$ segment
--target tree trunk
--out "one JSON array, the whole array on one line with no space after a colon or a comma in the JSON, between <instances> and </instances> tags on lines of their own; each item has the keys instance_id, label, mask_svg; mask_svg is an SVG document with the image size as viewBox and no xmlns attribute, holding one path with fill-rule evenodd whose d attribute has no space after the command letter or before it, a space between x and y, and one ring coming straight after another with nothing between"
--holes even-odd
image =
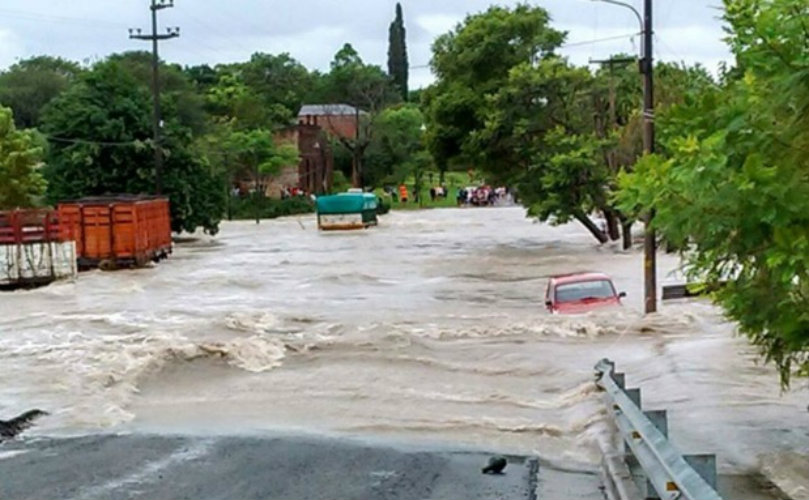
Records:
<instances>
[{"instance_id":1,"label":"tree trunk","mask_svg":"<svg viewBox=\"0 0 809 500\"><path fill-rule=\"evenodd\" d=\"M226 199L227 203L226 208L227 217L228 221L232 221L233 214L232 211L233 196L232 192L233 188L232 189L232 182L230 185L226 185L225 193L226 195Z\"/></svg>"},{"instance_id":2,"label":"tree trunk","mask_svg":"<svg viewBox=\"0 0 809 500\"><path fill-rule=\"evenodd\" d=\"M601 244L605 244L609 241L608 237L587 215L580 211L574 212L574 218L587 228L591 233Z\"/></svg>"},{"instance_id":3,"label":"tree trunk","mask_svg":"<svg viewBox=\"0 0 809 500\"><path fill-rule=\"evenodd\" d=\"M255 174L254 193L254 199L255 221L258 226L260 223L260 190L262 189L260 183L260 174L258 164L256 160Z\"/></svg>"},{"instance_id":4,"label":"tree trunk","mask_svg":"<svg viewBox=\"0 0 809 500\"><path fill-rule=\"evenodd\" d=\"M607 223L607 228L609 237L612 241L616 241L620 239L621 235L620 230L620 223L619 218L615 210L607 208L603 210L604 217Z\"/></svg>"},{"instance_id":5,"label":"tree trunk","mask_svg":"<svg viewBox=\"0 0 809 500\"><path fill-rule=\"evenodd\" d=\"M356 150L353 153L352 178L352 187L357 188L361 188L360 161L359 156Z\"/></svg>"},{"instance_id":6,"label":"tree trunk","mask_svg":"<svg viewBox=\"0 0 809 500\"><path fill-rule=\"evenodd\" d=\"M623 243L623 250L630 250L633 244L632 237L632 230L633 222L626 220L622 221Z\"/></svg>"}]
</instances>

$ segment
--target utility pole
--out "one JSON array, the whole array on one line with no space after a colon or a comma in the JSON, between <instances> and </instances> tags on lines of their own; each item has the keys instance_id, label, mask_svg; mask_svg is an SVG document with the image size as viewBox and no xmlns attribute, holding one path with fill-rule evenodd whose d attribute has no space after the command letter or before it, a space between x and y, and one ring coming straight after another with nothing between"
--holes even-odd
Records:
<instances>
[{"instance_id":1,"label":"utility pole","mask_svg":"<svg viewBox=\"0 0 809 500\"><path fill-rule=\"evenodd\" d=\"M162 194L162 180L163 158L161 134L162 123L160 101L159 74L159 65L158 42L169 39L179 37L180 33L179 27L169 27L166 34L158 34L157 11L164 9L174 7L174 0L151 0L152 31L150 35L143 35L141 29L129 29L129 39L152 41L152 77L153 109L153 137L155 156L155 186L156 194Z\"/></svg>"},{"instance_id":2,"label":"utility pole","mask_svg":"<svg viewBox=\"0 0 809 500\"><path fill-rule=\"evenodd\" d=\"M639 20L643 41L643 52L640 64L640 70L644 77L643 131L644 149L644 154L653 154L655 150L655 111L653 82L654 78L653 39L653 0L644 0L644 12L643 17L631 4L618 0L595 0L620 6L631 10ZM657 308L656 252L657 250L656 233L651 226L655 213L653 209L646 215L645 225L644 256L645 308L646 314L655 313Z\"/></svg>"},{"instance_id":3,"label":"utility pole","mask_svg":"<svg viewBox=\"0 0 809 500\"><path fill-rule=\"evenodd\" d=\"M653 154L655 150L655 117L654 84L653 35L653 0L644 0L643 58L641 66L644 77L644 108L643 112L644 148L646 154ZM657 250L656 233L651 224L655 215L654 208L646 215L646 222L644 244L645 303L645 310L646 314L657 312L657 305L656 254Z\"/></svg>"}]
</instances>

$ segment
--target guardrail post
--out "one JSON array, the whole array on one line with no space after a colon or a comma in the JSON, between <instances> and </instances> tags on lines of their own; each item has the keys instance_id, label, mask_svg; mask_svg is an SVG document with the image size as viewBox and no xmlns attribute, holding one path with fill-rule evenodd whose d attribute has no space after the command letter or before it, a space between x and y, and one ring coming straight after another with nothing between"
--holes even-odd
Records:
<instances>
[{"instance_id":1,"label":"guardrail post","mask_svg":"<svg viewBox=\"0 0 809 500\"><path fill-rule=\"evenodd\" d=\"M645 411L644 413L646 416L659 431L668 439L668 430L667 411L663 410L655 411Z\"/></svg>"},{"instance_id":2,"label":"guardrail post","mask_svg":"<svg viewBox=\"0 0 809 500\"><path fill-rule=\"evenodd\" d=\"M641 394L641 390L638 388L631 389L625 389L625 392L631 401L636 405L638 409L642 408Z\"/></svg>"},{"instance_id":3,"label":"guardrail post","mask_svg":"<svg viewBox=\"0 0 809 500\"><path fill-rule=\"evenodd\" d=\"M656 410L654 411L645 411L644 414L651 422L663 435L668 440L668 430L667 411L663 410ZM646 500L660 500L660 498L651 482L647 478L646 483Z\"/></svg>"},{"instance_id":4,"label":"guardrail post","mask_svg":"<svg viewBox=\"0 0 809 500\"><path fill-rule=\"evenodd\" d=\"M717 475L716 456L712 454L704 454L702 455L685 455L683 458L712 488L717 489Z\"/></svg>"},{"instance_id":5,"label":"guardrail post","mask_svg":"<svg viewBox=\"0 0 809 500\"><path fill-rule=\"evenodd\" d=\"M635 405L638 409L642 409L641 391L639 388L629 389L624 389L624 391L629 398ZM632 456L631 448L627 442L624 442L624 455Z\"/></svg>"}]
</instances>

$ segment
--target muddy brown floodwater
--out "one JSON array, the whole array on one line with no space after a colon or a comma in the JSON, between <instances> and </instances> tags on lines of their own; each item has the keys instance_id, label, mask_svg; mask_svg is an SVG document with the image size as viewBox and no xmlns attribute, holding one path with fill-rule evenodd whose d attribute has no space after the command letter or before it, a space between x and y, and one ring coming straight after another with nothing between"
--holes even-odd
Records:
<instances>
[{"instance_id":1,"label":"muddy brown floodwater","mask_svg":"<svg viewBox=\"0 0 809 500\"><path fill-rule=\"evenodd\" d=\"M226 434L286 430L370 437L537 454L551 462L591 467L599 460L598 443L608 431L603 405L593 386L593 365L604 356L615 360L631 384L643 387L645 407L670 410L671 435L684 452L716 452L721 472L783 474L800 484L809 474L801 465L809 452L809 395L804 382L782 395L774 369L757 365L755 353L713 307L700 301L663 306L661 314L642 318L641 254L597 246L578 225L555 227L530 222L519 207L394 213L383 218L380 228L349 234L319 234L311 216L261 223L224 223L220 235L179 244L172 258L151 269L111 273L90 272L74 282L0 296L0 412L7 415L36 405L54 413L35 431L52 436L114 430ZM629 296L624 309L573 317L550 316L543 310L543 295L549 274L592 270L608 272ZM661 255L660 282L670 280L678 260Z\"/></svg>"}]
</instances>

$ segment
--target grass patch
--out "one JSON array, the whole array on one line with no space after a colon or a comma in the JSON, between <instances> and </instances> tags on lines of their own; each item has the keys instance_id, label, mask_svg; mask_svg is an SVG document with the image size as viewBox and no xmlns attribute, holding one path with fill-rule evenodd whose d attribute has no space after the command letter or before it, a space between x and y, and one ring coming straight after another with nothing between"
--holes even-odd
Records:
<instances>
[{"instance_id":1,"label":"grass patch","mask_svg":"<svg viewBox=\"0 0 809 500\"><path fill-rule=\"evenodd\" d=\"M423 184L421 191L420 202L415 202L413 195L414 186L415 182L412 176L405 180L410 198L407 203L402 203L400 199L395 201L380 188L374 191L378 196L390 204L393 210L412 210L442 208L450 208L457 207L457 202L456 200L459 190L467 186L478 185L483 184L478 175L474 180L470 180L470 176L465 172L446 172L444 185L448 191L446 198L438 198L434 201L431 200L429 194L431 187L439 186L439 174L434 172L431 185L429 174L424 177Z\"/></svg>"}]
</instances>

